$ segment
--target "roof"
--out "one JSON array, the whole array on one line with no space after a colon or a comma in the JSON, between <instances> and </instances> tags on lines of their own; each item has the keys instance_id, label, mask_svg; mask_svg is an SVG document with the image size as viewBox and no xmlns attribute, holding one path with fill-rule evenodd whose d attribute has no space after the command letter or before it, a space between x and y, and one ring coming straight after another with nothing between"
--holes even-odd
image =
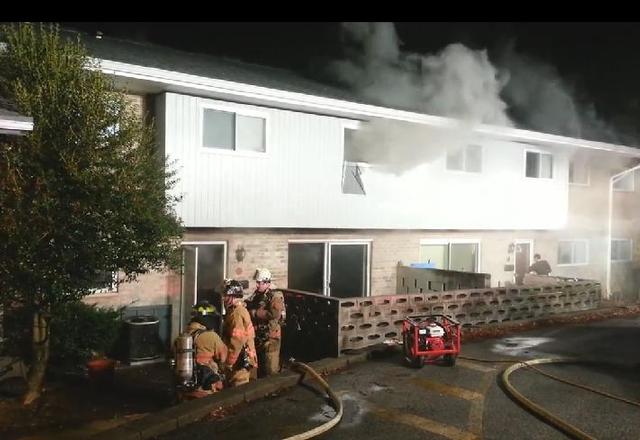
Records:
<instances>
[{"instance_id":1,"label":"roof","mask_svg":"<svg viewBox=\"0 0 640 440\"><path fill-rule=\"evenodd\" d=\"M91 54L97 58L157 68L176 72L249 84L263 87L307 94L355 102L368 103L373 103L347 90L317 82L299 75L294 72L284 69L249 63L233 59L177 50L162 46L107 37L103 36L99 39L86 34L73 32L79 36Z\"/></svg>"},{"instance_id":2,"label":"roof","mask_svg":"<svg viewBox=\"0 0 640 440\"><path fill-rule=\"evenodd\" d=\"M91 55L100 61L102 70L123 78L152 82L164 85L165 89L186 93L197 92L203 96L259 97L259 99L282 104L292 109L310 108L338 116L352 115L356 117L376 117L401 120L443 127L451 127L464 123L454 118L424 114L414 109L384 106L347 90L313 81L288 70L247 63L232 59L181 51L161 46L107 37L96 38L83 33L65 31L69 36L78 35ZM577 147L616 152L635 157L640 157L640 149L632 147L603 142L580 139L523 129L484 124L479 124L473 129L477 132L506 139L539 144Z\"/></svg>"}]
</instances>

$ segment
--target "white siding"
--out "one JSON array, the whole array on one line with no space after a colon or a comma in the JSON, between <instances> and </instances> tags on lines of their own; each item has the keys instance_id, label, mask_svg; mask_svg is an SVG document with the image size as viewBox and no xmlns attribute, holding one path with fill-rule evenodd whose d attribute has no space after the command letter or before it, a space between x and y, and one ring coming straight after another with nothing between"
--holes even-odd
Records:
<instances>
[{"instance_id":1,"label":"white siding","mask_svg":"<svg viewBox=\"0 0 640 440\"><path fill-rule=\"evenodd\" d=\"M445 154L400 176L380 172L375 167L367 168L363 176L367 196L342 194L343 119L283 110L228 103L207 99L168 93L166 97L165 150L170 157L178 160L180 182L175 189L184 196L178 211L187 227L256 227L438 229L555 229L563 227L567 218L568 184L568 156L560 149L552 150L499 141L483 141L483 171L479 174L446 171ZM265 154L245 154L202 150L200 146L200 108L204 103L230 105L267 114L267 144ZM554 153L553 180L524 178L524 149Z\"/></svg>"}]
</instances>

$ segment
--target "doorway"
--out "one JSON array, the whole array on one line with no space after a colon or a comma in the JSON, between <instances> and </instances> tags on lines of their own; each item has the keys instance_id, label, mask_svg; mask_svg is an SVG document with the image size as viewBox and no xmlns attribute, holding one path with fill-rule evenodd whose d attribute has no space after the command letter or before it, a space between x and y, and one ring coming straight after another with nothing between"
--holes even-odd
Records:
<instances>
[{"instance_id":1,"label":"doorway","mask_svg":"<svg viewBox=\"0 0 640 440\"><path fill-rule=\"evenodd\" d=\"M531 264L533 244L533 240L515 240L515 255L514 276L516 285L522 285L523 283L524 276L528 271Z\"/></svg>"},{"instance_id":2,"label":"doorway","mask_svg":"<svg viewBox=\"0 0 640 440\"><path fill-rule=\"evenodd\" d=\"M340 298L369 296L370 262L370 241L345 240L341 241L289 242L288 282L289 288Z\"/></svg>"},{"instance_id":3,"label":"doorway","mask_svg":"<svg viewBox=\"0 0 640 440\"><path fill-rule=\"evenodd\" d=\"M192 306L202 300L208 300L221 314L222 310L222 298L221 293L222 285L226 276L226 265L227 247L226 242L183 242L183 269L181 302L180 306L181 310L180 314L181 318L180 331L189 320Z\"/></svg>"}]
</instances>

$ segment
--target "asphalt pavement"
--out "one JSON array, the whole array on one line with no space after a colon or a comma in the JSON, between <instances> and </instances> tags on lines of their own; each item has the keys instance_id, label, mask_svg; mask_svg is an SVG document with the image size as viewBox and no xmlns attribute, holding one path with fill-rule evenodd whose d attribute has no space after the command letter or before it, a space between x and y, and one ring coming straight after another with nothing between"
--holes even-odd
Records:
<instances>
[{"instance_id":1,"label":"asphalt pavement","mask_svg":"<svg viewBox=\"0 0 640 440\"><path fill-rule=\"evenodd\" d=\"M343 403L344 413L342 420L335 428L318 438L329 439L470 439L565 439L566 435L529 413L506 394L501 383L501 373L509 363L479 361L529 359L548 357L576 357L591 363L541 365L539 369L640 403L640 316L538 330L463 345L462 354L455 366L427 365L418 370L405 366L400 351L351 366L344 371L326 378ZM162 439L281 439L313 428L332 418L335 412L324 395L312 386L303 385L274 394L264 399L211 412L200 420L158 437ZM522 394L595 438L618 440L640 438L640 408L555 381L523 367L511 375L511 382Z\"/></svg>"}]
</instances>

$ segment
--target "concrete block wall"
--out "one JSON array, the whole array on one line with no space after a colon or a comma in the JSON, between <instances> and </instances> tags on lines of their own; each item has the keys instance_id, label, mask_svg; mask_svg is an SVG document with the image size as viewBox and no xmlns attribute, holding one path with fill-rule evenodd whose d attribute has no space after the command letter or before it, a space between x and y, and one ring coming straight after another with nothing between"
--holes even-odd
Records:
<instances>
[{"instance_id":1,"label":"concrete block wall","mask_svg":"<svg viewBox=\"0 0 640 440\"><path fill-rule=\"evenodd\" d=\"M341 299L339 310L339 352L357 349L380 343L387 339L396 338L400 339L403 319L407 316L421 314L445 314L454 317L465 327L543 317L555 314L596 308L600 303L601 287L598 282L581 280L560 282L554 285L536 286L515 286L499 288L467 289L436 292L414 293L364 298Z\"/></svg>"},{"instance_id":2,"label":"concrete block wall","mask_svg":"<svg viewBox=\"0 0 640 440\"><path fill-rule=\"evenodd\" d=\"M416 268L399 265L397 267L397 282L396 293L423 292L452 290L457 289L478 288L491 287L491 275L484 273L465 272L425 268Z\"/></svg>"}]
</instances>

